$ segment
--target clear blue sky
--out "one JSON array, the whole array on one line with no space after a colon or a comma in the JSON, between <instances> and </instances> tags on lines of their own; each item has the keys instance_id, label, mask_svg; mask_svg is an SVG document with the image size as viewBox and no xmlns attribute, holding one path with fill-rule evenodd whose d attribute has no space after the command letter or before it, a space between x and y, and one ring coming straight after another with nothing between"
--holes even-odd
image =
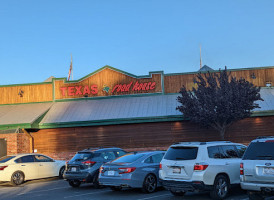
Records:
<instances>
[{"instance_id":1,"label":"clear blue sky","mask_svg":"<svg viewBox=\"0 0 274 200\"><path fill-rule=\"evenodd\" d=\"M166 73L191 72L199 70L199 46L202 45L202 53L203 63L215 69L223 68L226 64L227 68L240 68L270 66L274 66L274 1L270 0L197 0L193 1L189 0L0 0L0 85L41 82L51 76L60 77L67 77L70 63L70 53L73 57L73 73L74 79L78 79L106 65L120 69L136 75L146 75L150 71L157 71L162 70Z\"/></svg>"}]
</instances>

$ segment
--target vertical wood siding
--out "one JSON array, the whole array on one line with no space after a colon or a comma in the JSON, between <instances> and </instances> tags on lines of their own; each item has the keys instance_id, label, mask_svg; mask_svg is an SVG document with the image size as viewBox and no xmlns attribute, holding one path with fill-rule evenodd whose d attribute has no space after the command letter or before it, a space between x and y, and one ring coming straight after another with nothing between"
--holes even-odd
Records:
<instances>
[{"instance_id":1,"label":"vertical wood siding","mask_svg":"<svg viewBox=\"0 0 274 200\"><path fill-rule=\"evenodd\" d=\"M41 102L52 101L53 97L52 84L50 83L51 84L24 85L20 85L4 87L0 87L0 92L1 96L0 100L0 104L13 104L22 103L37 102ZM23 90L22 97L20 97L19 93L20 89L22 92Z\"/></svg>"},{"instance_id":2,"label":"vertical wood siding","mask_svg":"<svg viewBox=\"0 0 274 200\"><path fill-rule=\"evenodd\" d=\"M187 141L215 141L220 140L220 138L215 130L202 128L188 121L179 121L177 122L169 122L151 123L135 124L115 125L105 126L83 127L69 128L49 129L41 130L31 134L34 138L34 148L38 150L39 153L43 153L49 155L67 152L75 152L90 147L111 146L115 146L130 150L143 149L165 149L174 142ZM248 118L238 122L230 127L226 135L225 140L246 144L247 144L252 140L259 136L266 136L273 135L274 125L273 121L274 117L255 117L253 118Z\"/></svg>"}]
</instances>

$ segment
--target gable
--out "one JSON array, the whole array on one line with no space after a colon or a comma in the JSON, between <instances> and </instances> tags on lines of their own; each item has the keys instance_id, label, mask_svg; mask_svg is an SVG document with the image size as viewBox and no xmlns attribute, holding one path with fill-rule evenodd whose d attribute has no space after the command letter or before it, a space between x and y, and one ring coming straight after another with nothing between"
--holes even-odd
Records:
<instances>
[{"instance_id":1,"label":"gable","mask_svg":"<svg viewBox=\"0 0 274 200\"><path fill-rule=\"evenodd\" d=\"M57 100L75 98L100 97L108 96L127 95L135 94L154 93L162 93L162 73L160 72L151 73L147 76L136 76L132 74L127 73L109 66L106 66L92 73L77 81L67 81L64 79L56 79L54 83L55 95L55 99Z\"/></svg>"}]
</instances>

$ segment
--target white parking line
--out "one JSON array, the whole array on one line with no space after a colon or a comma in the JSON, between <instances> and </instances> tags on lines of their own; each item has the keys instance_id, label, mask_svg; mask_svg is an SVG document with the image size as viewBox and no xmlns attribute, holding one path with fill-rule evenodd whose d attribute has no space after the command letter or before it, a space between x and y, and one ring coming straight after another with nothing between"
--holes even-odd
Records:
<instances>
[{"instance_id":1,"label":"white parking line","mask_svg":"<svg viewBox=\"0 0 274 200\"><path fill-rule=\"evenodd\" d=\"M88 195L92 194L103 193L107 191L105 190L103 191L94 192L82 194L69 196L65 196L64 199L76 197Z\"/></svg>"},{"instance_id":2,"label":"white parking line","mask_svg":"<svg viewBox=\"0 0 274 200\"><path fill-rule=\"evenodd\" d=\"M36 193L49 191L61 189L67 188L69 187L61 187L59 188L55 188L44 190L35 191L31 192L26 192L28 191L17 194L17 196L21 195L28 194Z\"/></svg>"},{"instance_id":3,"label":"white parking line","mask_svg":"<svg viewBox=\"0 0 274 200\"><path fill-rule=\"evenodd\" d=\"M165 196L169 196L172 194L165 194L161 195L153 196L150 197L138 199L136 200L144 200L156 198Z\"/></svg>"}]
</instances>

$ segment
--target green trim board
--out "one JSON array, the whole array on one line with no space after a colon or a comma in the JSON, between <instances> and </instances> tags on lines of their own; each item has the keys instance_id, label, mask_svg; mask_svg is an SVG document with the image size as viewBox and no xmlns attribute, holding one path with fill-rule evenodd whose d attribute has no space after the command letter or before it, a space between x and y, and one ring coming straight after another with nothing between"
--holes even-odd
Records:
<instances>
[{"instance_id":1,"label":"green trim board","mask_svg":"<svg viewBox=\"0 0 274 200\"><path fill-rule=\"evenodd\" d=\"M174 116L168 116L156 117L136 118L115 119L105 120L84 121L70 122L50 123L44 124L40 124L38 128L41 129L55 128L74 127L91 126L106 125L110 125L129 124L143 123L154 122L162 122L175 121L179 121L183 120L183 116L181 115L176 115Z\"/></svg>"},{"instance_id":2,"label":"green trim board","mask_svg":"<svg viewBox=\"0 0 274 200\"><path fill-rule=\"evenodd\" d=\"M0 130L6 130L20 128L32 128L31 124L29 123L20 123L22 124L18 123L20 124L10 124L0 125Z\"/></svg>"}]
</instances>

